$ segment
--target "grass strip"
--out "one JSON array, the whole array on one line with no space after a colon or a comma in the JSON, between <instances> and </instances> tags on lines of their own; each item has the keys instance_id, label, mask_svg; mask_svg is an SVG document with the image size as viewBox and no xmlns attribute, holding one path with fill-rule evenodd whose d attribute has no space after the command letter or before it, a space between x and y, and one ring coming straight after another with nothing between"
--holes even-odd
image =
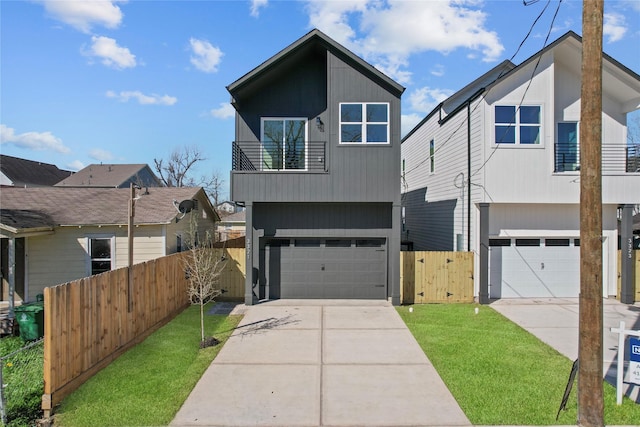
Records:
<instances>
[{"instance_id":1,"label":"grass strip","mask_svg":"<svg viewBox=\"0 0 640 427\"><path fill-rule=\"evenodd\" d=\"M572 362L540 340L489 307L469 304L451 304L447 305L413 305L413 312L409 312L409 307L399 307L398 311L412 333L473 425L575 425L577 418L576 380L565 411L561 412L557 422L556 417L572 366ZM622 405L617 407L615 388L605 382L604 387L605 421L607 425L640 425L640 406L625 397ZM480 308L477 315L474 311L475 307Z\"/></svg>"},{"instance_id":2,"label":"grass strip","mask_svg":"<svg viewBox=\"0 0 640 427\"><path fill-rule=\"evenodd\" d=\"M144 341L125 353L67 397L56 410L55 421L56 426L80 427L85 426L153 426L169 424L195 385L240 321L241 316L205 315L205 325L206 335L215 337L222 342L214 347L199 350L200 332L199 307L190 306L169 323L152 334Z\"/></svg>"}]
</instances>

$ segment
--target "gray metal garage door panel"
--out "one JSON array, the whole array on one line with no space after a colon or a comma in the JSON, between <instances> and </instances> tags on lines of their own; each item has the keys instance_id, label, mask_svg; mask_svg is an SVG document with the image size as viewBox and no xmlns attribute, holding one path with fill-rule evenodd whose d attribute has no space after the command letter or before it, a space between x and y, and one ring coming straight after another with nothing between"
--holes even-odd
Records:
<instances>
[{"instance_id":1,"label":"gray metal garage door panel","mask_svg":"<svg viewBox=\"0 0 640 427\"><path fill-rule=\"evenodd\" d=\"M386 299L386 268L387 260L385 246L379 247L325 247L323 243L317 247L294 246L293 240L291 246L281 248L280 298L341 299Z\"/></svg>"}]
</instances>

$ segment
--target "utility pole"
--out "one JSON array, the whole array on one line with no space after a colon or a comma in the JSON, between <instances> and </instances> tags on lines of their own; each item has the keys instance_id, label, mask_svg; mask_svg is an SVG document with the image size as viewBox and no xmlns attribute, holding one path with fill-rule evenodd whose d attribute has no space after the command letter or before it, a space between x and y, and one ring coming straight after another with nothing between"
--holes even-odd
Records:
<instances>
[{"instance_id":1,"label":"utility pole","mask_svg":"<svg viewBox=\"0 0 640 427\"><path fill-rule=\"evenodd\" d=\"M133 183L130 183L130 193L128 207L128 288L127 292L128 296L128 312L133 312L133 283L134 279L133 268L133 246L134 230L135 204L135 187Z\"/></svg>"},{"instance_id":2,"label":"utility pole","mask_svg":"<svg viewBox=\"0 0 640 427\"><path fill-rule=\"evenodd\" d=\"M583 0L583 25L582 58L581 74L580 163L580 272L579 329L578 412L578 425L586 427L604 427L603 392L603 329L602 224L601 140L602 130L602 68L603 0Z\"/></svg>"}]
</instances>

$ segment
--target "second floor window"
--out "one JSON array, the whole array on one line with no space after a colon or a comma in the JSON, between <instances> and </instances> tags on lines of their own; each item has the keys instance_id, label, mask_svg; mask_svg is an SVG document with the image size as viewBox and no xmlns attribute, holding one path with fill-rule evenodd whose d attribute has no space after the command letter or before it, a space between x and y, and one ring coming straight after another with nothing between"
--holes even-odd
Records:
<instances>
[{"instance_id":1,"label":"second floor window","mask_svg":"<svg viewBox=\"0 0 640 427\"><path fill-rule=\"evenodd\" d=\"M502 144L525 145L537 145L541 144L541 106L514 106L500 105L495 107L495 144Z\"/></svg>"},{"instance_id":2,"label":"second floor window","mask_svg":"<svg viewBox=\"0 0 640 427\"><path fill-rule=\"evenodd\" d=\"M390 142L389 131L389 103L340 103L340 144L387 144Z\"/></svg>"},{"instance_id":3,"label":"second floor window","mask_svg":"<svg viewBox=\"0 0 640 427\"><path fill-rule=\"evenodd\" d=\"M302 170L306 169L307 121L305 118L263 118L262 123L262 137L261 170Z\"/></svg>"}]
</instances>

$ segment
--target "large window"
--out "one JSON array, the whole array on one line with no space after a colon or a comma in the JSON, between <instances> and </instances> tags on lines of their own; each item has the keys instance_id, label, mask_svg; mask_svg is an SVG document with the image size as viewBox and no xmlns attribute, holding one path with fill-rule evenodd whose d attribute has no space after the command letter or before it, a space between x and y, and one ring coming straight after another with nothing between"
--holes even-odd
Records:
<instances>
[{"instance_id":1,"label":"large window","mask_svg":"<svg viewBox=\"0 0 640 427\"><path fill-rule=\"evenodd\" d=\"M525 145L537 145L541 144L541 106L510 106L500 105L495 107L495 144L502 144Z\"/></svg>"},{"instance_id":2,"label":"large window","mask_svg":"<svg viewBox=\"0 0 640 427\"><path fill-rule=\"evenodd\" d=\"M361 143L374 144L389 144L389 103L340 103L340 144L357 144Z\"/></svg>"},{"instance_id":3,"label":"large window","mask_svg":"<svg viewBox=\"0 0 640 427\"><path fill-rule=\"evenodd\" d=\"M261 162L261 170L305 170L307 166L306 162L307 120L303 118L266 118L262 120L262 139Z\"/></svg>"},{"instance_id":4,"label":"large window","mask_svg":"<svg viewBox=\"0 0 640 427\"><path fill-rule=\"evenodd\" d=\"M555 172L575 171L579 171L579 156L578 133L578 123L574 122L560 122L557 127L557 141L555 149Z\"/></svg>"},{"instance_id":5,"label":"large window","mask_svg":"<svg viewBox=\"0 0 640 427\"><path fill-rule=\"evenodd\" d=\"M99 274L111 270L113 265L112 252L112 237L88 237L88 251L90 259L89 273L92 275Z\"/></svg>"}]
</instances>

